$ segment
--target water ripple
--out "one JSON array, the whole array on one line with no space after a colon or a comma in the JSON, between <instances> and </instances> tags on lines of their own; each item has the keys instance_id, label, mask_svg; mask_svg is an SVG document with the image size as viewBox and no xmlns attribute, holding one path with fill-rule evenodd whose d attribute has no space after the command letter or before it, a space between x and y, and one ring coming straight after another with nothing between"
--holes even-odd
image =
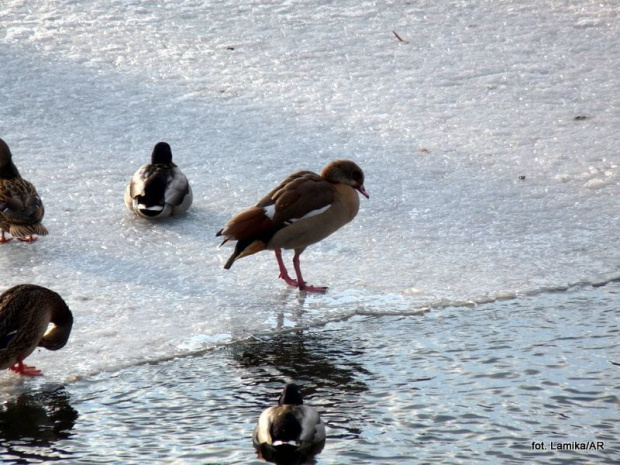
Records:
<instances>
[{"instance_id":1,"label":"water ripple","mask_svg":"<svg viewBox=\"0 0 620 465\"><path fill-rule=\"evenodd\" d=\"M418 315L358 316L316 327L263 335L221 347L201 355L145 364L69 384L58 408L78 420L63 423L65 429L47 438L44 446L29 434L5 435L0 454L25 461L71 459L76 463L259 463L249 440L255 423L263 408L275 403L283 382L293 379L301 385L307 403L318 408L328 427L328 441L316 464L365 463L614 463L618 453L620 369L609 360L620 360L620 346L617 342L620 283L600 288L532 296L516 301L505 301L472 308L445 308ZM5 402L2 418L15 419L19 396ZM571 450L558 447L591 442L604 444L603 450ZM38 423L44 426L51 413L46 398L35 396L38 411L47 412Z\"/></svg>"}]
</instances>

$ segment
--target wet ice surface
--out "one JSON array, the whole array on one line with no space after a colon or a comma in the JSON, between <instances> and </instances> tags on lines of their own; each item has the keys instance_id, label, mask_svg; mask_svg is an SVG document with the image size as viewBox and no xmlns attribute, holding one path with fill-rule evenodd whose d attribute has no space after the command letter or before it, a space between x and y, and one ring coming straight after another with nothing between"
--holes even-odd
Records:
<instances>
[{"instance_id":1,"label":"wet ice surface","mask_svg":"<svg viewBox=\"0 0 620 465\"><path fill-rule=\"evenodd\" d=\"M254 463L251 433L261 410L275 403L283 382L292 378L300 384L307 404L317 407L326 423L328 438L324 451L317 457L317 464L379 463L616 463L620 447L618 432L620 428L618 386L620 379L619 313L620 285L615 283L602 288L576 290L480 306L472 309L448 308L412 316L356 316L347 321L330 323L323 327L275 334L229 345L207 353L103 374L58 388L41 382L29 402L23 397L21 411L13 400L0 414L0 425L21 414L22 429L30 424L29 439L8 441L0 450L5 457L56 458L83 463ZM551 450L551 443L603 441L605 450L575 451ZM301 305L295 310L282 310L303 319L306 306ZM547 450L532 450L532 442L543 443Z\"/></svg>"},{"instance_id":2,"label":"wet ice surface","mask_svg":"<svg viewBox=\"0 0 620 465\"><path fill-rule=\"evenodd\" d=\"M534 303L544 309L550 292L609 282L620 277L619 89L620 27L616 2L401 2L277 3L92 1L68 2L6 0L0 12L0 135L11 147L18 168L43 196L50 235L33 244L10 243L0 246L1 290L26 281L49 287L65 297L77 321L68 346L59 353L35 352L28 361L44 371L46 384L67 384L71 402L94 431L106 430L105 418L95 414L113 399L94 405L123 372L129 377L116 397L133 395L135 402L163 393L158 405L166 402L167 380L142 364L195 354L222 344L296 326L311 327L327 322L347 332L346 318L355 315L353 341L372 338L372 322L390 322L387 338L399 335L395 318L363 319L363 315L403 314L430 307L434 311L408 324L428 324L426 335L492 330L520 341L537 334L547 343L546 334L571 334L591 350L598 342L585 325L573 327L560 316L543 327L519 324ZM311 284L331 286L327 295L301 295L278 280L275 258L267 252L241 260L229 271L221 270L231 248L218 249L215 234L231 215L252 204L290 172L299 169L320 170L330 159L351 157L365 170L370 199L362 199L358 218L328 239L309 248L301 258L305 276ZM195 203L185 217L153 224L133 217L123 206L123 191L132 173L147 160L154 144L163 139L171 144L175 160L192 182ZM430 437L457 434L440 428L466 420L460 427L483 445L511 433L495 425L490 439L473 426L492 400L506 411L537 395L536 389L508 388L511 398L500 400L495 383L521 381L500 370L510 361L525 366L538 361L531 353L520 360L509 349L505 359L484 352L458 376L420 381L414 387L437 386L438 399L470 392L457 389L461 382L483 383L471 418L461 411L460 420L416 418ZM227 378L228 362L216 354L200 361L217 373L208 379L212 390L196 392L205 402L239 380ZM266 403L281 382L276 371L270 379L251 371L247 380ZM415 325L401 349L425 353L444 341L419 337ZM2 374L0 391L9 403L33 385ZM516 309L489 329L488 320L476 320L480 308L509 308ZM185 369L202 370L190 358L163 363L171 380ZM385 362L386 352L365 350L363 363L352 353L343 364ZM590 395L580 380L567 377L564 385L543 384L544 391L575 389ZM364 379L368 401L387 391L375 380ZM221 440L229 454L245 454L246 442ZM546 408L536 421L553 418L569 438L574 433ZM558 343L547 348L549 356L561 358L570 347ZM436 349L457 365L476 345L459 354ZM91 435L94 455L114 454ZM322 386L313 402L339 393ZM606 334L618 320L610 308L609 327L596 327ZM385 426L400 441L398 422ZM435 443L440 456L449 445L438 439ZM485 347L504 347L490 335ZM424 377L404 375L403 385ZM52 402L64 406L67 399L60 394Z\"/></svg>"}]
</instances>

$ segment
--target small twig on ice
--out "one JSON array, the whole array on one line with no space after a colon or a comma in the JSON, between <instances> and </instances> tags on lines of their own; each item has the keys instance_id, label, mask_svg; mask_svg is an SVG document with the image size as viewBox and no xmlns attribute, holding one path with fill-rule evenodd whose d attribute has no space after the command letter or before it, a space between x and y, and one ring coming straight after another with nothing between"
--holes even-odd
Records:
<instances>
[{"instance_id":1,"label":"small twig on ice","mask_svg":"<svg viewBox=\"0 0 620 465\"><path fill-rule=\"evenodd\" d=\"M392 31L395 36L399 42L408 43L408 41L402 38L396 31Z\"/></svg>"}]
</instances>

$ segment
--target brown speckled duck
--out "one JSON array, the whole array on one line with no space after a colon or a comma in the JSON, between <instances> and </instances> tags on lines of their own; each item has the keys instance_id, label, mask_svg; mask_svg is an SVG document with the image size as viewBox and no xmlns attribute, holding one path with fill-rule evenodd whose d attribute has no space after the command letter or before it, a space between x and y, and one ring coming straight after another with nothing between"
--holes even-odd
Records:
<instances>
[{"instance_id":1,"label":"brown speckled duck","mask_svg":"<svg viewBox=\"0 0 620 465\"><path fill-rule=\"evenodd\" d=\"M44 213L44 208L41 200L34 186L29 182L22 178L12 160L12 153L4 140L0 139L0 227L1 231L0 244L12 240L5 237L6 232L24 242L34 242L37 238L33 235L46 236L49 232L41 223Z\"/></svg>"},{"instance_id":2,"label":"brown speckled duck","mask_svg":"<svg viewBox=\"0 0 620 465\"><path fill-rule=\"evenodd\" d=\"M288 285L297 287L301 290L313 292L325 292L328 287L310 286L303 279L299 261L301 253L310 245L322 240L352 220L359 211L359 198L356 191L369 198L364 186L364 173L358 165L349 160L336 160L327 165L319 175L309 171L300 171L292 174L262 199L253 207L233 217L217 235L225 238L221 245L230 240L237 240L235 250L225 265L226 270L230 268L235 260L264 250L274 250L279 267L280 276ZM281 249L294 249L293 263L297 279L291 279L282 260Z\"/></svg>"},{"instance_id":3,"label":"brown speckled duck","mask_svg":"<svg viewBox=\"0 0 620 465\"><path fill-rule=\"evenodd\" d=\"M73 322L73 316L63 299L55 292L40 286L29 284L23 284L12 287L0 295L0 370L7 369L14 371L22 375L35 376L42 373L34 367L23 364L24 359L30 355L37 347L43 347L49 350L57 350L65 346L70 335ZM48 329L50 322L52 327Z\"/></svg>"},{"instance_id":4,"label":"brown speckled duck","mask_svg":"<svg viewBox=\"0 0 620 465\"><path fill-rule=\"evenodd\" d=\"M151 163L144 165L135 172L126 188L124 200L127 207L141 217L148 219L162 218L177 215L186 211L193 202L193 194L188 179L184 174L172 161L171 146L165 142L160 142L155 145L151 157Z\"/></svg>"},{"instance_id":5,"label":"brown speckled duck","mask_svg":"<svg viewBox=\"0 0 620 465\"><path fill-rule=\"evenodd\" d=\"M325 444L326 434L325 426L316 410L309 406L303 405L303 399L296 384L290 383L285 386L279 399L278 405L268 408L261 413L253 434L253 445L259 452L260 456L270 461L292 463L299 463L321 451Z\"/></svg>"}]
</instances>

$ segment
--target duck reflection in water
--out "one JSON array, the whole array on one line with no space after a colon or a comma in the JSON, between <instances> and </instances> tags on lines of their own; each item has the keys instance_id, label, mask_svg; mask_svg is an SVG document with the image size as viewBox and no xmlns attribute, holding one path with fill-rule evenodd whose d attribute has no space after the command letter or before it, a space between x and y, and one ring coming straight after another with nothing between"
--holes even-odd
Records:
<instances>
[{"instance_id":1,"label":"duck reflection in water","mask_svg":"<svg viewBox=\"0 0 620 465\"><path fill-rule=\"evenodd\" d=\"M318 391L326 389L330 391L329 398L347 402L342 397L357 399L360 393L367 391L368 387L362 377L373 375L356 360L364 355L364 348L351 346L339 339L337 330L331 331L323 329L318 333L309 328L292 329L268 335L256 336L248 342L231 346L227 350L233 360L241 367L248 371L256 384L265 384L279 382L283 379L293 379L302 382L306 391L313 395ZM277 321L283 321L285 316L281 313L277 315Z\"/></svg>"},{"instance_id":2,"label":"duck reflection in water","mask_svg":"<svg viewBox=\"0 0 620 465\"><path fill-rule=\"evenodd\" d=\"M70 455L57 449L51 449L52 443L69 437L78 417L78 412L69 404L70 396L63 387L50 392L24 393L14 398L4 401L0 407L0 453L7 458L25 458L43 460ZM50 448L48 457L45 448Z\"/></svg>"},{"instance_id":3,"label":"duck reflection in water","mask_svg":"<svg viewBox=\"0 0 620 465\"><path fill-rule=\"evenodd\" d=\"M322 451L325 444L326 436L325 426L316 410L310 406L304 405L302 397L296 384L290 382L284 388L277 405L264 410L260 416L253 435L253 443L259 456L268 461L280 464L303 464L311 463L312 457Z\"/></svg>"}]
</instances>

